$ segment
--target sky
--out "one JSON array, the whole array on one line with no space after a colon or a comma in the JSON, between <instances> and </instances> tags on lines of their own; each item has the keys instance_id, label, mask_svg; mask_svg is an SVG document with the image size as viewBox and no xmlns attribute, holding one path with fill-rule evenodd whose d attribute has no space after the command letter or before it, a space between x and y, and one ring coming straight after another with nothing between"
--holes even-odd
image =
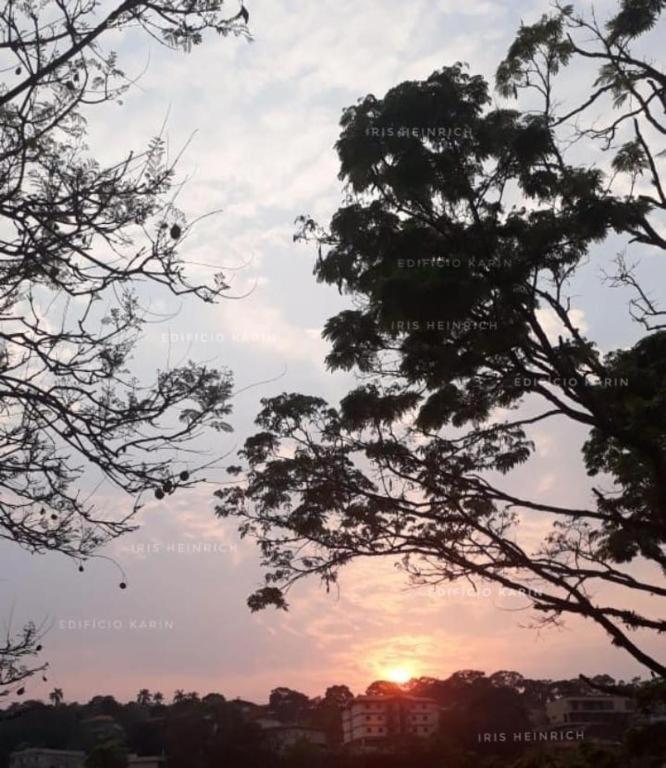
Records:
<instances>
[{"instance_id":1,"label":"sky","mask_svg":"<svg viewBox=\"0 0 666 768\"><path fill-rule=\"evenodd\" d=\"M107 105L88 114L91 152L110 161L144 145L164 124L171 157L184 149L178 168L184 184L177 203L191 219L217 210L197 225L181 248L191 276L208 278L221 268L231 283L231 297L211 307L149 291L150 310L169 319L148 326L133 363L140 376L188 357L230 367L236 377L232 434L217 435L205 447L227 464L250 433L260 399L288 390L316 394L335 402L348 390L352 378L325 370L326 345L319 336L325 320L348 304L332 287L319 286L312 277L313 248L292 242L295 217L306 213L325 223L341 202L343 192L334 148L341 111L369 93L380 96L402 80L426 78L434 69L463 60L490 80L521 20L533 22L548 6L531 0L409 0L247 0L254 40L211 38L188 55L171 52L135 33L113 41L127 77L142 76L120 104ZM63 688L66 700L84 700L103 692L127 701L142 687L170 696L178 688L265 701L271 689L282 684L315 696L334 683L348 684L356 693L398 667L412 674L445 677L458 669L515 669L530 677L551 678L610 672L626 680L642 670L590 623L569 620L564 628L534 629L522 598L499 595L495 587L475 593L462 583L435 591L410 589L392 562L357 563L342 575L339 592L328 594L316 583L302 584L290 595L291 611L250 613L244 601L262 579L255 546L237 537L233 522L221 522L213 515L213 491L225 474L213 471L197 489L145 504L138 531L112 544L80 574L74 564L57 555L31 556L7 545L1 545L0 620L17 626L28 616L43 624L50 680L29 682L28 696L43 697L55 686ZM515 486L560 502L585 499L589 485L564 427L551 427L537 434L537 455L511 478ZM638 336L612 296L599 288L598 262L581 274L579 320L606 349L631 343ZM96 493L99 507L113 512L130 503L106 484ZM656 268L646 253L647 272Z\"/></svg>"}]
</instances>

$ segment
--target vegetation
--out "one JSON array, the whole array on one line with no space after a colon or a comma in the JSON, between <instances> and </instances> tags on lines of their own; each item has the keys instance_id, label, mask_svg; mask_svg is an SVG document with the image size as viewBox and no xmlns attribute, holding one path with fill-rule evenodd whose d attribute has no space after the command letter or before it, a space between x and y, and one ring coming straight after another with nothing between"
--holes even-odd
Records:
<instances>
[{"instance_id":1,"label":"vegetation","mask_svg":"<svg viewBox=\"0 0 666 768\"><path fill-rule=\"evenodd\" d=\"M616 260L606 288L621 286L634 294L629 310L641 337L633 347L605 353L581 326L575 280L589 259L599 259L606 270L613 260L596 255L611 236L632 249L666 250L657 222L666 205L660 174L666 79L640 51L641 38L659 22L664 3L623 0L619 11L603 25L564 6L521 30L497 72L496 89L505 98L525 96L525 110L493 105L488 84L458 64L440 69L426 80L401 83L380 99L370 94L344 112L337 149L347 196L326 230L304 216L297 237L318 243L315 277L349 295L355 306L327 320L324 335L331 345L329 368L355 372L360 383L335 407L316 396L290 392L262 401L257 433L245 441L237 485L217 491L217 515L238 519L241 535L257 538L266 574L265 585L249 598L250 608L287 607L286 593L297 580L315 576L331 587L342 568L358 558L395 558L416 584L437 585L457 579L486 580L527 595L540 622L558 622L570 616L593 620L616 645L663 679L666 667L640 639L666 631L663 613L666 525L666 333L663 316L624 257ZM572 506L546 493L522 494L504 479L535 455L535 431L565 423L571 445L591 479L588 500ZM556 88L558 72L573 65L592 81L579 104ZM521 519L546 530L537 546L521 534ZM581 162L581 145L596 164Z\"/></svg>"},{"instance_id":2,"label":"vegetation","mask_svg":"<svg viewBox=\"0 0 666 768\"><path fill-rule=\"evenodd\" d=\"M149 282L170 293L212 302L227 288L220 274L211 286L191 282L179 253L191 226L173 203L175 165L166 155L164 140L158 135L143 152L129 151L107 165L91 155L86 147L87 117L95 105L117 102L130 85L115 55L101 44L108 34L136 27L170 48L187 51L207 33L247 35L247 10L227 12L222 0L126 0L114 6L90 1L69 0L53 3L27 0L4 3L0 15L0 53L4 62L0 87L0 332L0 537L35 553L59 551L81 564L106 542L133 529L132 518L147 492L160 498L194 482L197 459L192 442L204 428L228 430L231 373L191 362L159 371L154 382L139 381L131 372L131 356L148 315L139 300L138 284ZM39 652L41 632L32 623L0 646L0 696L19 689L22 680L44 667L27 660ZM128 495L129 502L114 515L100 513L83 489L105 480Z\"/></svg>"},{"instance_id":3,"label":"vegetation","mask_svg":"<svg viewBox=\"0 0 666 768\"><path fill-rule=\"evenodd\" d=\"M377 756L352 754L342 746L341 711L354 696L346 685L331 685L322 696L312 698L284 686L273 690L266 705L227 699L219 694L176 691L167 705L162 694L141 689L133 702L122 704L110 696L96 696L86 704L68 703L61 698L50 706L33 700L13 705L0 715L0 768L7 766L10 752L29 746L85 750L88 756L86 765L115 768L123 766L129 753L167 756L169 768L212 768L218 764L236 768L267 766L271 768L358 768L423 766L522 768L545 765L554 768L617 767L626 765L630 755L649 760L659 754L657 738L664 739L664 725L642 734L637 725L627 732L627 746L605 749L584 741L577 750L531 749L527 745L479 743L478 733L532 731L530 713L543 712L546 703L558 697L592 694L595 690L582 680L531 680L514 671L500 671L487 676L477 670L462 670L445 679L417 678L402 686L384 681L373 682L366 691L367 695L386 696L407 694L432 698L443 708L440 729L432 739L395 741L388 752ZM256 721L260 718L323 730L329 746L324 750L302 740L286 750L279 750ZM624 684L603 675L591 681L596 685Z\"/></svg>"}]
</instances>

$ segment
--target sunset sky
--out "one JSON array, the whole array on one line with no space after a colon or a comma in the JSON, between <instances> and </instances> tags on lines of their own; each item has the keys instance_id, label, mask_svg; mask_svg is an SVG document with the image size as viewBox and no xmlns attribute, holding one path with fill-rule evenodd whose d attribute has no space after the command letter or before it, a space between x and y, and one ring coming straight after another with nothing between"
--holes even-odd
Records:
<instances>
[{"instance_id":1,"label":"sunset sky","mask_svg":"<svg viewBox=\"0 0 666 768\"><path fill-rule=\"evenodd\" d=\"M313 249L292 242L295 217L306 213L325 223L343 199L334 149L341 110L367 94L381 95L405 79L422 79L441 66L464 60L473 72L491 78L522 20L530 23L548 8L548 3L523 0L247 0L255 42L211 38L189 55L173 53L137 34L113 41L128 78L144 73L121 105L107 105L89 114L91 151L109 161L141 148L165 121L171 156L186 147L178 168L186 183L177 202L190 218L220 210L200 222L181 250L192 275L209 278L220 267L231 282L234 298L212 306L177 300L153 289L142 297L162 322L150 324L133 362L140 377L188 357L230 367L237 383L231 434L222 434L204 445L224 468L250 433L260 398L296 390L337 401L348 390L352 377L326 372L320 331L326 319L347 304L333 289L313 282ZM250 614L245 602L262 577L254 544L238 541L233 522L220 522L213 514L215 486L227 476L215 468L199 488L146 504L139 529L103 551L124 569L129 589L117 589L124 576L105 558L90 562L82 574L63 556L33 556L2 543L1 621L10 616L14 628L29 617L48 628L44 643L51 669L48 683L29 681L27 695L42 698L55 686L63 688L66 700L84 700L100 692L125 700L144 687L171 696L175 688L265 700L273 686L284 685L315 695L336 682L360 692L376 678L416 675L447 676L458 669L513 669L540 678L609 672L626 679L642 671L624 652L614 649L596 625L569 620L564 629L529 629L532 617L523 598L498 594L496 586L477 593L461 582L437 591L410 589L392 562L358 563L343 574L339 592L328 594L315 583L300 586L290 596L291 612ZM506 481L513 487L560 502L586 500L589 485L571 441L571 428L551 426L537 434L536 458ZM631 344L639 332L618 309L618 294L598 285L603 248L580 277L579 321L605 349ZM96 492L100 509L120 511L131 502L103 483ZM544 528L538 520L525 520L526 535L537 537Z\"/></svg>"}]
</instances>

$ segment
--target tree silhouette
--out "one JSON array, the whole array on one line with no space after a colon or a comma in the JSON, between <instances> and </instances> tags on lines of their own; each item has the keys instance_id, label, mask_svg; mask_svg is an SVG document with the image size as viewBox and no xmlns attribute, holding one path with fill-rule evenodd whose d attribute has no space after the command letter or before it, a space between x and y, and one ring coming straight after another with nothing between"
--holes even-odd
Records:
<instances>
[{"instance_id":1,"label":"tree silhouette","mask_svg":"<svg viewBox=\"0 0 666 768\"><path fill-rule=\"evenodd\" d=\"M407 691L407 686L388 681L378 680L370 684L366 689L366 696L394 696L405 695Z\"/></svg>"},{"instance_id":2,"label":"tree silhouette","mask_svg":"<svg viewBox=\"0 0 666 768\"><path fill-rule=\"evenodd\" d=\"M93 747L86 757L85 764L86 768L125 768L128 764L128 757L126 748L120 742L112 741L106 741Z\"/></svg>"},{"instance_id":3,"label":"tree silhouette","mask_svg":"<svg viewBox=\"0 0 666 768\"><path fill-rule=\"evenodd\" d=\"M49 700L55 707L59 706L62 702L64 698L63 690L60 688L54 688L49 694Z\"/></svg>"},{"instance_id":4,"label":"tree silhouette","mask_svg":"<svg viewBox=\"0 0 666 768\"><path fill-rule=\"evenodd\" d=\"M277 719L286 722L298 722L307 713L310 707L310 701L307 695L289 688L281 686L272 690L269 697L269 707L271 711Z\"/></svg>"},{"instance_id":5,"label":"tree silhouette","mask_svg":"<svg viewBox=\"0 0 666 768\"><path fill-rule=\"evenodd\" d=\"M136 699L137 703L141 706L148 706L151 702L152 698L151 694L149 690L143 687L138 693Z\"/></svg>"},{"instance_id":6,"label":"tree silhouette","mask_svg":"<svg viewBox=\"0 0 666 768\"><path fill-rule=\"evenodd\" d=\"M54 5L31 1L4 4L0 12L0 48L4 63L0 95L0 380L2 411L0 430L0 537L33 552L57 551L83 562L103 544L133 528L132 518L147 491L159 498L193 482L193 453L183 454L203 428L227 430L231 373L191 362L159 371L153 383L141 381L129 371L131 356L146 317L134 286L148 282L169 293L212 302L227 288L220 274L210 286L190 281L178 252L192 228L172 202L174 168L158 135L143 152L131 152L106 166L87 153L86 114L96 105L119 100L130 84L118 65L116 54L103 48L102 39L107 32L139 27L166 46L186 51L203 40L205 33L248 35L243 12L224 16L223 0L126 0L114 6L65 0ZM107 481L134 499L115 514L99 513L80 484L84 477ZM4 648L3 669L25 648L32 631L28 627L15 644ZM0 677L0 683L17 680L14 673Z\"/></svg>"},{"instance_id":7,"label":"tree silhouette","mask_svg":"<svg viewBox=\"0 0 666 768\"><path fill-rule=\"evenodd\" d=\"M489 675L473 670L461 670L444 679L418 677L405 686L401 693L432 698L440 704L442 717L440 732L432 741L418 740L428 754L418 754L419 745L409 741L394 744L395 752L375 755L377 759L367 763L368 755L334 748L298 761L266 739L259 725L245 715L235 701L227 701L222 694L210 693L186 707L166 704L157 717L149 717L132 701L122 704L107 696L96 696L87 704L73 703L65 707L49 707L38 701L12 705L0 715L0 765L5 766L12 752L33 745L46 745L59 749L84 748L89 752L98 747L94 759L107 766L124 754L163 755L172 768L228 766L232 768L295 768L296 764L305 768L372 768L410 768L414 765L435 768L445 765L451 768L514 767L514 762L501 761L486 763L482 755L495 749L478 741L477 732L532 730L535 724L525 722L525 710L543 710L546 702L563 695L578 697L588 695L592 690L578 680L534 681L515 672L502 671ZM331 685L323 696L314 697L303 724L325 730L331 739L328 745L338 745L342 737L340 708L352 695L344 685ZM661 755L663 737L653 723L645 728L637 721L625 732L632 750L615 764L619 768L631 764L630 755L655 756ZM636 684L651 702L655 680ZM104 710L111 716L95 724L90 718ZM531 690L544 688L544 694L535 699ZM514 745L529 751L533 744ZM553 753L569 752L554 745ZM541 766L537 755L531 765ZM619 727L615 735L619 740L623 729ZM589 763L577 759L578 768ZM603 674L599 679L613 680Z\"/></svg>"},{"instance_id":8,"label":"tree silhouette","mask_svg":"<svg viewBox=\"0 0 666 768\"><path fill-rule=\"evenodd\" d=\"M326 705L339 709L343 708L347 705L354 699L354 695L348 686L339 684L330 686L326 689L322 703Z\"/></svg>"},{"instance_id":9,"label":"tree silhouette","mask_svg":"<svg viewBox=\"0 0 666 768\"><path fill-rule=\"evenodd\" d=\"M242 453L248 472L239 485L218 491L217 515L239 517L242 534L257 537L267 573L265 586L249 598L250 608L287 607L285 594L297 580L314 575L332 586L342 566L362 557L397 557L415 583L435 585L463 577L521 591L544 623L576 615L594 620L618 647L660 676L666 669L633 631L664 632L666 621L636 606L638 596L651 596L654 614L666 593L660 574L666 566L666 336L661 312L622 259L608 282L638 291L629 310L647 332L633 347L602 354L577 320L571 284L593 246L614 233L628 243L666 250L655 219L666 206L651 137L665 131L666 79L650 63L631 54L632 39L661 15L662 3L651 4L648 16L638 14L636 3L626 2L604 28L578 17L568 6L521 30L497 73L498 90L508 98L533 89L543 105L536 112L492 107L487 83L458 65L443 68L422 82L404 82L379 99L370 95L344 112L337 149L349 196L326 231L304 216L298 237L318 242L317 278L352 296L355 307L328 320L323 334L333 347L326 361L332 369L354 370L362 381L335 409L319 397L288 393L265 401L256 421L260 431L246 441ZM601 480L590 489L589 502L574 506L538 494L528 498L502 480L535 452L534 429L565 421L576 435L587 431L581 457L588 474ZM554 88L560 68L589 60L602 67L583 102L566 109ZM593 147L601 165L584 167L567 161L570 132ZM537 546L521 535L521 518L552 526ZM613 115L603 124L594 118L605 109Z\"/></svg>"},{"instance_id":10,"label":"tree silhouette","mask_svg":"<svg viewBox=\"0 0 666 768\"><path fill-rule=\"evenodd\" d=\"M332 685L327 688L323 697L317 701L313 713L312 724L325 732L329 745L335 745L343 743L342 711L354 698L352 691L345 685Z\"/></svg>"},{"instance_id":11,"label":"tree silhouette","mask_svg":"<svg viewBox=\"0 0 666 768\"><path fill-rule=\"evenodd\" d=\"M36 673L45 671L48 667L48 663L36 663L35 658L42 650L41 638L44 632L32 622L27 622L19 632L14 634L8 629L0 646L0 699L15 690L21 696L24 692L24 681Z\"/></svg>"}]
</instances>

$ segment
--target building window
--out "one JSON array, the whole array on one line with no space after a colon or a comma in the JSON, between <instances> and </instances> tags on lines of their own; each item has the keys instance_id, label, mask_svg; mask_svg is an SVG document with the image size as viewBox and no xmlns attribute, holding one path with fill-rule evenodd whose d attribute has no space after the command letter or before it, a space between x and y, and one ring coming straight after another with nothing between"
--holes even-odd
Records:
<instances>
[{"instance_id":1,"label":"building window","mask_svg":"<svg viewBox=\"0 0 666 768\"><path fill-rule=\"evenodd\" d=\"M372 733L372 729L371 727L367 727L366 730L367 733Z\"/></svg>"}]
</instances>

